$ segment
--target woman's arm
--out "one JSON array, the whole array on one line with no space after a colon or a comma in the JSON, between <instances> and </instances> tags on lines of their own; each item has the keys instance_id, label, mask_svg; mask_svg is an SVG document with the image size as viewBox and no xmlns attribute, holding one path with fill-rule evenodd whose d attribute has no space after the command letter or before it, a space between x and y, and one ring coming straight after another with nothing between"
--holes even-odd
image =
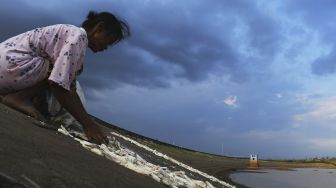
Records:
<instances>
[{"instance_id":1,"label":"woman's arm","mask_svg":"<svg viewBox=\"0 0 336 188\"><path fill-rule=\"evenodd\" d=\"M89 140L95 143L100 144L105 142L107 143L108 141L106 137L102 132L99 127L97 123L92 120L85 110L75 88L71 88L71 90L70 91L66 90L60 86L56 83L49 81L49 87L52 92L56 98L60 103L75 119L81 123L84 129L85 133Z\"/></svg>"}]
</instances>

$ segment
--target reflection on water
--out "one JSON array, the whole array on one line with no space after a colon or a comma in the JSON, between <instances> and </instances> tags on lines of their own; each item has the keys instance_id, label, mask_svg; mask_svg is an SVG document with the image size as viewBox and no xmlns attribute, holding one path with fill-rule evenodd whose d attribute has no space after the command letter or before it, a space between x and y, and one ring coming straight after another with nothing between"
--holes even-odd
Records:
<instances>
[{"instance_id":1,"label":"reflection on water","mask_svg":"<svg viewBox=\"0 0 336 188\"><path fill-rule=\"evenodd\" d=\"M299 169L294 169L294 171L266 170L258 170L258 172L262 171L267 173L261 173L245 172L235 173L230 175L231 179L236 182L252 188L336 188L336 169L326 169L304 168Z\"/></svg>"}]
</instances>

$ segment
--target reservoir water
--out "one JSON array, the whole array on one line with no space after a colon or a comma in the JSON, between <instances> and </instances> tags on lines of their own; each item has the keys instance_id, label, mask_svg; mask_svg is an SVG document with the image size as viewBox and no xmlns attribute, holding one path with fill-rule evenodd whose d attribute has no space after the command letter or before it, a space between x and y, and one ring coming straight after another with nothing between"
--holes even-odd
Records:
<instances>
[{"instance_id":1,"label":"reservoir water","mask_svg":"<svg viewBox=\"0 0 336 188\"><path fill-rule=\"evenodd\" d=\"M299 168L286 171L288 170L280 170L266 169L258 170L254 172L240 172L229 175L233 181L252 188L336 188L336 169L326 169L304 168ZM265 173L258 173L263 172Z\"/></svg>"}]
</instances>

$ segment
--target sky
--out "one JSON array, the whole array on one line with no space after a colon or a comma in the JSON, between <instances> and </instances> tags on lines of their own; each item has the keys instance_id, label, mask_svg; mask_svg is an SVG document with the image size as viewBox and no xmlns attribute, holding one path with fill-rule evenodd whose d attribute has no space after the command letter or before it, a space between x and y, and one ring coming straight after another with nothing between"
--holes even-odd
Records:
<instances>
[{"instance_id":1,"label":"sky","mask_svg":"<svg viewBox=\"0 0 336 188\"><path fill-rule=\"evenodd\" d=\"M284 159L322 157L336 157L336 51L335 44L336 40L335 1L327 0L314 1L310 0L281 1L265 0L187 0L183 1L169 0L88 0L52 0L48 1L36 0L4 0L0 9L0 41L32 29L49 25L62 23L80 26L90 10L111 12L129 24L132 36L104 52L95 54L87 48L84 70L79 79L87 99L87 111L101 119L142 135L187 148L216 154L247 157L251 154L257 154L264 159Z\"/></svg>"}]
</instances>

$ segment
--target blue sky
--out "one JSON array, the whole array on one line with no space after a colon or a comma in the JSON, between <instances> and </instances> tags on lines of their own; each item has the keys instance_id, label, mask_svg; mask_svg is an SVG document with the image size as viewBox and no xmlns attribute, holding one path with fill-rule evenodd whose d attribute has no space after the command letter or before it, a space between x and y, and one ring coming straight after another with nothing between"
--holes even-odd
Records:
<instances>
[{"instance_id":1,"label":"blue sky","mask_svg":"<svg viewBox=\"0 0 336 188\"><path fill-rule=\"evenodd\" d=\"M132 33L131 38L100 54L93 54L88 48L83 75L79 79L85 90L89 112L102 119L143 135L188 148L212 153L236 156L247 156L251 153L257 153L262 158L300 158L320 156L336 157L336 61L335 36L336 26L334 9L336 2L324 0L319 1L305 0L288 1L250 0L187 0L183 1L163 0L148 0L122 1L106 0L84 1L77 0L61 1L21 0L11 1L7 0L0 8L1 42L7 38L37 27L61 23L80 25L89 10L110 11L129 23Z\"/></svg>"}]
</instances>

